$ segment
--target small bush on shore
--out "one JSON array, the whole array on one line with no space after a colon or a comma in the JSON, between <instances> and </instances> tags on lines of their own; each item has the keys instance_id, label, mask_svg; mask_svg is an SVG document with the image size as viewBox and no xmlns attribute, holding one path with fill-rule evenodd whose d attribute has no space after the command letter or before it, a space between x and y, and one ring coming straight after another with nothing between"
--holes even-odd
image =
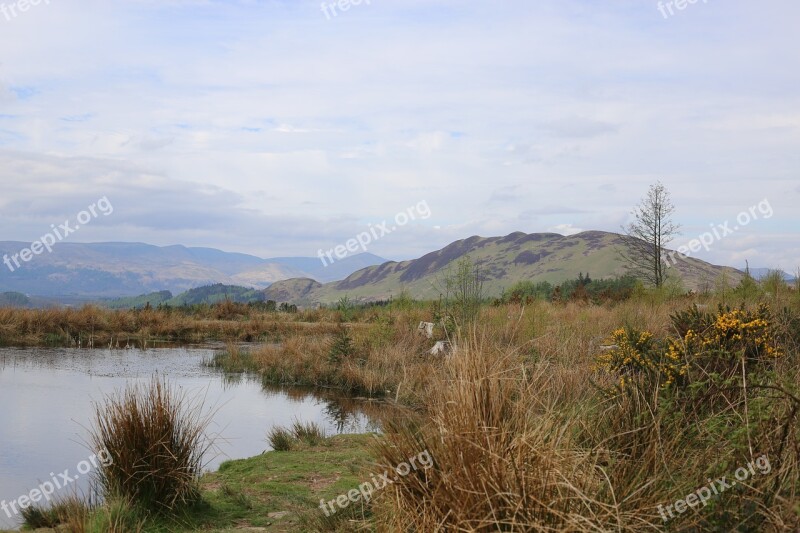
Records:
<instances>
[{"instance_id":1,"label":"small bush on shore","mask_svg":"<svg viewBox=\"0 0 800 533\"><path fill-rule=\"evenodd\" d=\"M190 403L186 397L173 390L165 380L155 377L146 386L131 385L118 395L109 398L102 404L96 406L95 423L91 436L92 444L98 449L106 450L109 460L98 468L98 481L107 499L121 499L141 508L160 513L168 513L197 502L200 496L197 481L202 472L204 454L212 444L204 435L209 419L202 415L202 405Z\"/></svg>"},{"instance_id":2,"label":"small bush on shore","mask_svg":"<svg viewBox=\"0 0 800 533\"><path fill-rule=\"evenodd\" d=\"M272 428L268 431L267 438L268 441L273 450L278 451L289 451L293 448L294 440L293 434L285 428L277 426Z\"/></svg>"}]
</instances>

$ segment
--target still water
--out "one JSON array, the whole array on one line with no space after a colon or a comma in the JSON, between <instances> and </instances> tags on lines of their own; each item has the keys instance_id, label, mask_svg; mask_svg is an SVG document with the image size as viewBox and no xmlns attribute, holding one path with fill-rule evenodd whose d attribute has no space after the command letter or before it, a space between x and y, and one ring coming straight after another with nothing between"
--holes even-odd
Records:
<instances>
[{"instance_id":1,"label":"still water","mask_svg":"<svg viewBox=\"0 0 800 533\"><path fill-rule=\"evenodd\" d=\"M354 401L336 397L324 398L304 390L264 388L259 380L240 376L229 376L204 366L203 361L212 357L214 349L207 348L164 348L144 350L18 349L0 349L0 503L14 501L53 477L69 469L68 476L73 478L81 470L93 468L89 459L94 452L87 444L95 403L135 382L148 383L155 374L166 377L176 390L204 403L204 412L212 414L208 434L217 439L214 450L207 458L207 469L212 470L228 459L251 457L269 449L265 436L268 429L276 425L290 425L294 420L318 422L331 434L346 432L363 432L377 429ZM18 527L19 519L0 509L0 529ZM87 489L87 474L56 494Z\"/></svg>"}]
</instances>

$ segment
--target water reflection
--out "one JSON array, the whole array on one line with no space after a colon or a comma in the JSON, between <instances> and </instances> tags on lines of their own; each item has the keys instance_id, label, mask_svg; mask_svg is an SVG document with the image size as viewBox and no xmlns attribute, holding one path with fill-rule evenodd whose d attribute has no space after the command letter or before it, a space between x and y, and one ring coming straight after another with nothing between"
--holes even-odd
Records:
<instances>
[{"instance_id":1,"label":"water reflection","mask_svg":"<svg viewBox=\"0 0 800 533\"><path fill-rule=\"evenodd\" d=\"M214 469L227 459L253 456L269 449L265 434L276 425L287 426L296 420L318 423L329 433L379 431L378 403L366 400L347 399L333 391L317 391L287 387L263 386L259 377L243 374L228 374L203 366L203 360L212 356L216 347L136 350L38 349L0 349L0 496L0 500L14 500L34 488L52 472L61 471L78 463L87 457L86 436L93 414L93 404L131 383L147 383L155 373L166 376L176 389L190 397L200 399L212 414L209 434L219 436L214 457L207 457L209 469ZM0 529L16 525L0 512ZM77 488L88 491L88 484Z\"/></svg>"}]
</instances>

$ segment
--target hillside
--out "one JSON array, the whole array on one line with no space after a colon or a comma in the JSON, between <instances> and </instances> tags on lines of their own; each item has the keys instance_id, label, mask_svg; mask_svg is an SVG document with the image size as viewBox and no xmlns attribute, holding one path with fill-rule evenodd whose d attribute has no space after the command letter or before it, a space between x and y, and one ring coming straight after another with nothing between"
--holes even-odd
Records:
<instances>
[{"instance_id":1,"label":"hillside","mask_svg":"<svg viewBox=\"0 0 800 533\"><path fill-rule=\"evenodd\" d=\"M290 302L299 305L308 305L317 301L311 296L324 287L320 283L308 278L297 278L277 282L264 291L265 299L272 300L279 302Z\"/></svg>"},{"instance_id":2,"label":"hillside","mask_svg":"<svg viewBox=\"0 0 800 533\"><path fill-rule=\"evenodd\" d=\"M160 305L175 306L206 304L213 304L227 300L239 303L260 302L265 300L264 293L259 290L247 287L219 284L215 284L194 288L174 296L168 291L160 291L133 297L120 298L98 302L102 305L111 309L143 308L148 304L153 307Z\"/></svg>"},{"instance_id":3,"label":"hillside","mask_svg":"<svg viewBox=\"0 0 800 533\"><path fill-rule=\"evenodd\" d=\"M568 236L552 233L526 234L519 231L502 237L487 238L476 236L461 240L414 260L399 262L389 262L359 270L343 280L310 288L293 280L284 281L272 288L281 291L283 299L302 304L317 302L333 302L346 295L353 299L365 301L385 299L403 289L416 298L436 298L440 294L443 280L449 267L467 254L479 264L485 276L484 288L487 295L495 296L516 282L522 280L558 282L578 277L579 273L590 273L594 279L618 277L625 273L625 266L617 252L624 243L618 234L598 231L589 231ZM737 283L743 273L733 268L716 266L693 258L680 258L673 268L687 289L713 285L722 274L726 272L731 283ZM293 286L303 290L291 293Z\"/></svg>"}]
</instances>

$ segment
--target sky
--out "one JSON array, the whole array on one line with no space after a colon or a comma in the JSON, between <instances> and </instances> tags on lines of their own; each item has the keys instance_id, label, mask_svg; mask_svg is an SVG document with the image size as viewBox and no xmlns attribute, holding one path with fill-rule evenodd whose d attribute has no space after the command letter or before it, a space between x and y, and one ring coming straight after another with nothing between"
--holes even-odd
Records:
<instances>
[{"instance_id":1,"label":"sky","mask_svg":"<svg viewBox=\"0 0 800 533\"><path fill-rule=\"evenodd\" d=\"M67 238L74 242L123 241L210 247L268 257L318 255L385 221L390 232L372 240L367 251L392 259L414 258L471 235L498 236L517 231L571 234L585 230L619 231L651 184L660 180L670 192L682 230L674 247L726 224L727 230L693 257L731 266L774 267L793 272L800 266L800 5L795 0L698 0L694 3L621 0L364 0L354 3L313 0L40 0L36 5L0 0L0 240L33 241L103 198L114 212L97 215Z\"/></svg>"}]
</instances>

